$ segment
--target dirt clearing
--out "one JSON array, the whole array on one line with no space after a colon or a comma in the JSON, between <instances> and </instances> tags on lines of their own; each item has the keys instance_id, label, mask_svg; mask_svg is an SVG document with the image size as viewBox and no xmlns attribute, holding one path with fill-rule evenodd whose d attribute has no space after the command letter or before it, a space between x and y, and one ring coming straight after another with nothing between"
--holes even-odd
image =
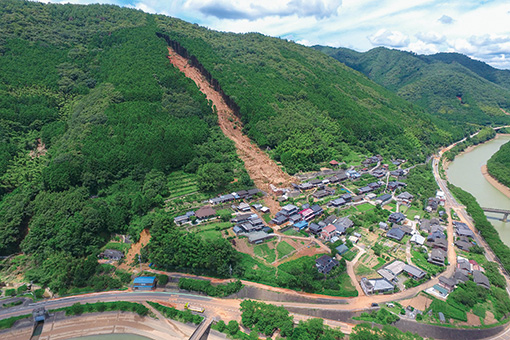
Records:
<instances>
[{"instance_id":1,"label":"dirt clearing","mask_svg":"<svg viewBox=\"0 0 510 340\"><path fill-rule=\"evenodd\" d=\"M420 294L414 298L400 301L401 305L405 307L410 306L421 311L425 311L429 306L432 302L432 300L424 295Z\"/></svg>"},{"instance_id":2,"label":"dirt clearing","mask_svg":"<svg viewBox=\"0 0 510 340\"><path fill-rule=\"evenodd\" d=\"M246 136L242 132L242 123L234 113L227 105L220 94L210 85L197 68L192 67L188 64L188 60L177 54L174 50L169 47L168 49L169 53L168 58L173 65L196 83L201 92L205 94L208 100L211 100L217 110L219 126L225 135L234 142L239 156L244 163L247 171L257 187L269 194L264 199L265 204L270 208L272 214L276 213L280 208L275 196L272 191L270 186L271 184L277 187L289 187L291 182L297 182L297 180L284 172L280 168L275 162Z\"/></svg>"}]
</instances>

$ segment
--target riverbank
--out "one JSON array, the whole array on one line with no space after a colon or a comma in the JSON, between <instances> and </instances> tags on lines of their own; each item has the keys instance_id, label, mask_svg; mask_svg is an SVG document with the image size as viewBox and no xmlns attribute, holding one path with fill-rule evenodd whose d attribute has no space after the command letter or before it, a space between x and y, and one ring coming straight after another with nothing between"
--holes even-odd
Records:
<instances>
[{"instance_id":1,"label":"riverbank","mask_svg":"<svg viewBox=\"0 0 510 340\"><path fill-rule=\"evenodd\" d=\"M510 198L510 188L501 183L489 174L487 167L487 165L482 165L481 170L482 174L487 181L495 188L503 194L509 198Z\"/></svg>"},{"instance_id":2,"label":"riverbank","mask_svg":"<svg viewBox=\"0 0 510 340\"><path fill-rule=\"evenodd\" d=\"M141 317L135 313L127 312L109 312L88 314L80 316L66 317L63 312L59 312L47 319L45 323L41 334L40 339L51 340L61 340L94 335L115 334L132 334L141 336L155 340L176 340L189 339L196 327L172 320L164 319L156 319L149 317ZM0 332L0 338L14 340L27 340L30 336L32 332L32 322L21 328L14 326L11 330Z\"/></svg>"}]
</instances>

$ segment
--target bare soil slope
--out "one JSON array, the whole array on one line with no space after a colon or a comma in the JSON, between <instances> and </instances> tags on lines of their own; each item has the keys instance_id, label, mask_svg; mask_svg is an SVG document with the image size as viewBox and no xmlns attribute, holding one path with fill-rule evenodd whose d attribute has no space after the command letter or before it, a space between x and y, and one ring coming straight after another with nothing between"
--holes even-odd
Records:
<instances>
[{"instance_id":1,"label":"bare soil slope","mask_svg":"<svg viewBox=\"0 0 510 340\"><path fill-rule=\"evenodd\" d=\"M242 124L232 111L226 104L220 94L210 85L197 68L192 67L188 64L188 60L177 54L174 50L169 47L169 54L168 58L173 65L196 83L198 87L207 97L207 99L212 101L217 110L219 125L224 134L235 143L238 155L244 163L247 171L253 181L258 188L268 193L264 200L266 205L270 208L272 214L279 210L279 205L271 189L270 185L272 184L277 187L287 187L292 182L296 180L281 170L279 166L265 153L246 136L242 132Z\"/></svg>"}]
</instances>

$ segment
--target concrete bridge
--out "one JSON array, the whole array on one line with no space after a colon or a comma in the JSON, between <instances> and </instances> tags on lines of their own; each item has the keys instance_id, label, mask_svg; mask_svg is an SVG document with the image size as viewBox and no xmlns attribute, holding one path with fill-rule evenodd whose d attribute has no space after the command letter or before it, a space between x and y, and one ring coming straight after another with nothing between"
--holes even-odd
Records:
<instances>
[{"instance_id":1,"label":"concrete bridge","mask_svg":"<svg viewBox=\"0 0 510 340\"><path fill-rule=\"evenodd\" d=\"M210 329L211 324L213 320L214 319L210 317L206 317L202 322L196 329L189 339L190 340L207 340L209 335Z\"/></svg>"},{"instance_id":2,"label":"concrete bridge","mask_svg":"<svg viewBox=\"0 0 510 340\"><path fill-rule=\"evenodd\" d=\"M486 212L494 213L498 213L503 215L502 220L503 222L507 222L508 221L508 217L510 214L510 210L501 209L493 208L486 208L482 207L482 210Z\"/></svg>"}]
</instances>

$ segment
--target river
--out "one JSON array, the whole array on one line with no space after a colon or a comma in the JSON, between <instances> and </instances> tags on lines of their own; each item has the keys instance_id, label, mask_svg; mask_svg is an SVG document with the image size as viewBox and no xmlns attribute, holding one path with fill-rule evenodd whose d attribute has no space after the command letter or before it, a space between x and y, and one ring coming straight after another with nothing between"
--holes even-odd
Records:
<instances>
[{"instance_id":1,"label":"river","mask_svg":"<svg viewBox=\"0 0 510 340\"><path fill-rule=\"evenodd\" d=\"M486 164L487 160L504 144L510 141L510 135L501 135L494 139L475 147L472 151L458 155L450 165L447 171L449 181L455 185L471 193L482 207L508 209L510 209L510 199L504 195L490 184L483 176L481 172L481 167ZM499 234L501 239L506 245L510 246L510 221L505 223L495 218L501 218L501 215L486 213L490 221L495 227Z\"/></svg>"}]
</instances>

